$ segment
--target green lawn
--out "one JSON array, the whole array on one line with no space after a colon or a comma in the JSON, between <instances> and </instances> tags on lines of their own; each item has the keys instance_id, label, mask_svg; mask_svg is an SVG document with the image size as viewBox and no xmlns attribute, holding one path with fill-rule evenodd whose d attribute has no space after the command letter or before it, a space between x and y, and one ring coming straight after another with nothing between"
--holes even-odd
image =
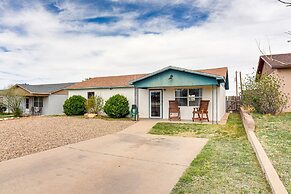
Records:
<instances>
[{"instance_id":1,"label":"green lawn","mask_svg":"<svg viewBox=\"0 0 291 194\"><path fill-rule=\"evenodd\" d=\"M239 114L231 114L226 125L179 124L169 123L159 123L153 127L150 133L154 134L173 135L197 137L209 138L209 141L198 156L193 160L189 168L184 173L172 191L172 193L272 193L265 179L255 155L247 139Z\"/></svg>"},{"instance_id":2,"label":"green lawn","mask_svg":"<svg viewBox=\"0 0 291 194\"><path fill-rule=\"evenodd\" d=\"M272 162L282 181L290 194L291 192L291 113L284 113L286 114L274 115L268 115L252 114L256 122L256 134L267 153L268 156Z\"/></svg>"}]
</instances>

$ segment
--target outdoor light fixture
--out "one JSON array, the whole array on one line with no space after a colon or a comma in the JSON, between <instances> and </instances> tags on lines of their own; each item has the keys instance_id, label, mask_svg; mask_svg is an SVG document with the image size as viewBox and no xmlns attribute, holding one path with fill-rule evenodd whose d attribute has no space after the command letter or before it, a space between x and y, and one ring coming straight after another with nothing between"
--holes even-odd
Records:
<instances>
[{"instance_id":1,"label":"outdoor light fixture","mask_svg":"<svg viewBox=\"0 0 291 194\"><path fill-rule=\"evenodd\" d=\"M169 76L169 80L172 80L173 79L173 75L172 74Z\"/></svg>"}]
</instances>

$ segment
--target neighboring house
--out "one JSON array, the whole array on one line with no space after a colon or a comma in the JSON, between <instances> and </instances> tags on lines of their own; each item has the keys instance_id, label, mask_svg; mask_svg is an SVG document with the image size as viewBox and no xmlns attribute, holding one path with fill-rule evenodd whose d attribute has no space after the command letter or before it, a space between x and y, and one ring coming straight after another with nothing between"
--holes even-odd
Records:
<instances>
[{"instance_id":1,"label":"neighboring house","mask_svg":"<svg viewBox=\"0 0 291 194\"><path fill-rule=\"evenodd\" d=\"M291 60L291 53L286 53L288 54L284 54L268 55L260 56L257 70L257 79L259 79L263 76L272 75L276 76L280 79L282 80L282 90L284 93L288 95L288 104L286 108L285 107L284 112L291 112Z\"/></svg>"},{"instance_id":2,"label":"neighboring house","mask_svg":"<svg viewBox=\"0 0 291 194\"><path fill-rule=\"evenodd\" d=\"M115 76L101 77L91 78L85 81L73 85L67 88L69 97L75 95L80 95L86 98L95 95L101 96L105 101L112 96L116 94L122 94L128 98L130 106L133 104L138 104L139 114L139 118L159 118L168 119L168 112L169 100L176 100L179 104L181 112L181 119L186 120L191 120L193 108L198 107L201 99L206 100L210 100L209 111L210 120L215 121L220 121L226 111L226 103L225 96L229 86L228 79L228 71L226 67L213 69L199 70L192 70L169 66L158 71L148 74L142 74Z\"/></svg>"},{"instance_id":3,"label":"neighboring house","mask_svg":"<svg viewBox=\"0 0 291 194\"><path fill-rule=\"evenodd\" d=\"M63 114L63 106L64 102L68 97L68 91L64 90L66 88L76 83L61 83L59 84L49 84L37 85L21 84L17 84L14 86L17 93L22 94L20 95L25 96L25 98L22 104L23 108L25 114L31 114L48 115Z\"/></svg>"}]
</instances>

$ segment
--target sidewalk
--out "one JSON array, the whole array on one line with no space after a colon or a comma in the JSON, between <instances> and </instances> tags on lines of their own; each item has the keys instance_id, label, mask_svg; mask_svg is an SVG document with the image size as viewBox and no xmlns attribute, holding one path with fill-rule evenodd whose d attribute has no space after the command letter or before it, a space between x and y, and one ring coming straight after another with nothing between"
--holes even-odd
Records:
<instances>
[{"instance_id":1,"label":"sidewalk","mask_svg":"<svg viewBox=\"0 0 291 194\"><path fill-rule=\"evenodd\" d=\"M169 193L185 170L189 165L193 159L201 150L208 140L206 139L160 136L145 134L157 121L146 120L140 121L121 132L69 145L19 158L6 161L0 163L0 193Z\"/></svg>"}]
</instances>

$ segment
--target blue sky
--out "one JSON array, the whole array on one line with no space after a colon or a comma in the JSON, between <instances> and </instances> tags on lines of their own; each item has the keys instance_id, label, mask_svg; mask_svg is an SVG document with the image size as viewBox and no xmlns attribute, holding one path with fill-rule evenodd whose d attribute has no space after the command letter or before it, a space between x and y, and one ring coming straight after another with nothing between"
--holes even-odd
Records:
<instances>
[{"instance_id":1,"label":"blue sky","mask_svg":"<svg viewBox=\"0 0 291 194\"><path fill-rule=\"evenodd\" d=\"M283 32L290 30L291 22L291 8L287 8L275 0L178 0L89 0L1 0L0 5L0 88L17 83L49 83L73 81L80 81L88 77L136 73L151 72L169 65L173 65L186 68L196 69L228 66L232 80L234 70L240 70L248 74L256 65L260 53L257 47L257 41L268 52L269 43L273 53L290 52L291 45L287 43L288 36Z\"/></svg>"},{"instance_id":2,"label":"blue sky","mask_svg":"<svg viewBox=\"0 0 291 194\"><path fill-rule=\"evenodd\" d=\"M193 1L188 0L182 1L127 1L105 0L77 0L73 1L59 0L49 0L29 1L18 0L14 1L6 1L1 10L4 15L7 10L11 11L18 12L36 7L42 7L44 10L57 17L60 21L76 27L78 27L67 32L76 33L93 33L99 36L104 36L108 35L112 36L125 35L129 36L134 33L150 33L159 34L166 30L175 28L182 29L200 25L207 21L210 14L210 10L200 7ZM20 26L5 26L0 26L2 30L6 28L13 30L22 34L26 34L25 30ZM149 25L152 21L156 21L155 25L158 26L162 25L164 28L159 28ZM123 23L130 23L130 25L124 26ZM107 28L105 27L100 30L100 26L107 26Z\"/></svg>"}]
</instances>

